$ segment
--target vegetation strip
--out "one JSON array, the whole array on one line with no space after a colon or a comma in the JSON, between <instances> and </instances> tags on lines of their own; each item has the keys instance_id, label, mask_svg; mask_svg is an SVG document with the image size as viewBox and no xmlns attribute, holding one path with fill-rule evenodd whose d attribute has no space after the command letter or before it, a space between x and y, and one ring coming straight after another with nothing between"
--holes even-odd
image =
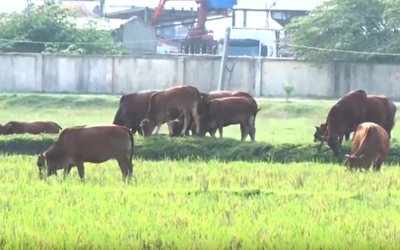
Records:
<instances>
[{"instance_id":1,"label":"vegetation strip","mask_svg":"<svg viewBox=\"0 0 400 250\"><path fill-rule=\"evenodd\" d=\"M324 162L337 162L332 153L326 147L319 153L316 148L318 144L280 144L274 145L263 142L243 142L233 139L227 139L197 138L192 137L180 138L171 138L165 135L150 137L145 139L139 136L135 136L135 157L142 158L148 160L161 160L165 159L178 160L186 159L191 160L202 160L237 161L266 161L282 163L297 162L309 162L313 161ZM0 136L0 150L5 154L17 154L36 155L50 147L59 136L43 135L38 136L26 135ZM400 147L396 143L392 148L387 163L392 164L398 164L400 161ZM346 144L341 152L348 152L349 148Z\"/></svg>"}]
</instances>

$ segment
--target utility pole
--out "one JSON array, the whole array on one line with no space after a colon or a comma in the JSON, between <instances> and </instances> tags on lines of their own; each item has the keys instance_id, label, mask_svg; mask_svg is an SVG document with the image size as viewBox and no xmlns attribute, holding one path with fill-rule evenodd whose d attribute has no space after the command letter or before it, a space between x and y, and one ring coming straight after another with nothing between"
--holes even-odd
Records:
<instances>
[{"instance_id":1,"label":"utility pole","mask_svg":"<svg viewBox=\"0 0 400 250\"><path fill-rule=\"evenodd\" d=\"M218 87L218 91L221 91L224 86L223 86L225 78L226 72L226 62L228 54L229 44L231 27L227 27L226 29L223 47L223 54L221 60L220 72L219 77Z\"/></svg>"}]
</instances>

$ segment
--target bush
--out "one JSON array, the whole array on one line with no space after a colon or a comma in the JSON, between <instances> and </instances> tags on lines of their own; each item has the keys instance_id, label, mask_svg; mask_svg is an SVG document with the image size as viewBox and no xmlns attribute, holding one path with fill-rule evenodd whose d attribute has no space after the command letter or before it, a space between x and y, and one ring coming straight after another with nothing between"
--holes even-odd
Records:
<instances>
[{"instance_id":1,"label":"bush","mask_svg":"<svg viewBox=\"0 0 400 250\"><path fill-rule=\"evenodd\" d=\"M192 137L182 138L171 138L165 135L161 135L144 139L138 135L135 139L135 156L141 158L148 160L157 160L168 159L179 160L184 159L195 160L199 159L207 161L213 159L226 162L238 160L245 161L268 161L285 163L294 162L308 162L312 161L325 162L337 162L337 161L327 146L323 148L322 152L317 152L317 143L313 144L285 144L273 145L262 142L242 142L232 139L213 139L209 137L203 138L196 138ZM19 154L36 155L50 147L59 136L51 136L47 135L35 136L17 135L19 136L0 136L0 150L5 154ZM400 162L400 147L396 143L392 148L391 152L386 162L391 164ZM343 155L349 152L349 146L343 146Z\"/></svg>"}]
</instances>

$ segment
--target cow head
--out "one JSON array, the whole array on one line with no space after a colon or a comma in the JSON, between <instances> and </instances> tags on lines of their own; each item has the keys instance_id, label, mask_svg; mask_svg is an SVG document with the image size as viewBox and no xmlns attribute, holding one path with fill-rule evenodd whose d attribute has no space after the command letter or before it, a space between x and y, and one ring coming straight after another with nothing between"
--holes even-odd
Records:
<instances>
[{"instance_id":1,"label":"cow head","mask_svg":"<svg viewBox=\"0 0 400 250\"><path fill-rule=\"evenodd\" d=\"M326 124L322 124L319 126L314 126L316 131L315 130L314 137L314 142L323 141L325 141L325 138L323 136L325 132L327 127Z\"/></svg>"},{"instance_id":2,"label":"cow head","mask_svg":"<svg viewBox=\"0 0 400 250\"><path fill-rule=\"evenodd\" d=\"M43 171L45 167L46 163L46 158L44 154L42 153L40 153L37 160L37 166L39 170L39 178L42 179L43 177Z\"/></svg>"},{"instance_id":3,"label":"cow head","mask_svg":"<svg viewBox=\"0 0 400 250\"><path fill-rule=\"evenodd\" d=\"M350 155L346 154L345 157L346 157L345 164L346 165L348 166L348 169L365 167L369 165L370 163L365 155L355 156L357 155Z\"/></svg>"},{"instance_id":4,"label":"cow head","mask_svg":"<svg viewBox=\"0 0 400 250\"><path fill-rule=\"evenodd\" d=\"M156 126L156 125L153 121L148 119L149 118L146 118L142 120L140 126L142 130L144 136L149 136L151 135L153 131Z\"/></svg>"},{"instance_id":5,"label":"cow head","mask_svg":"<svg viewBox=\"0 0 400 250\"><path fill-rule=\"evenodd\" d=\"M43 173L45 170L47 164L47 172L46 176L51 176L52 174L56 174L56 170L57 170L55 162L54 162L50 159L47 158L45 153L40 153L37 160L37 166L39 170L39 178L42 179L44 178Z\"/></svg>"},{"instance_id":6,"label":"cow head","mask_svg":"<svg viewBox=\"0 0 400 250\"><path fill-rule=\"evenodd\" d=\"M184 125L184 121L183 121L176 119L172 121L171 120L170 124L172 128L173 134L171 135L176 137L179 136L182 130Z\"/></svg>"},{"instance_id":7,"label":"cow head","mask_svg":"<svg viewBox=\"0 0 400 250\"><path fill-rule=\"evenodd\" d=\"M13 125L9 123L5 124L4 126L2 125L0 125L0 134L5 135L6 135L12 134L12 129Z\"/></svg>"}]
</instances>

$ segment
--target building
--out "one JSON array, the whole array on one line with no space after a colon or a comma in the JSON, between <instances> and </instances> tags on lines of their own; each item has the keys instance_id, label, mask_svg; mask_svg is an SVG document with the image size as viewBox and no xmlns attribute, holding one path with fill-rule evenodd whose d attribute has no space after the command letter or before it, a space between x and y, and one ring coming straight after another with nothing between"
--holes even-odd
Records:
<instances>
[{"instance_id":1,"label":"building","mask_svg":"<svg viewBox=\"0 0 400 250\"><path fill-rule=\"evenodd\" d=\"M152 25L145 22L141 19L139 17L133 16L120 25L116 33L116 41L124 44L128 49L131 56L144 54L149 53L157 53L157 34L156 30Z\"/></svg>"},{"instance_id":2,"label":"building","mask_svg":"<svg viewBox=\"0 0 400 250\"><path fill-rule=\"evenodd\" d=\"M115 42L121 43L129 49L129 54L133 56L138 55L157 52L157 38L156 29L151 25L146 23L141 19L137 17L132 17L126 20L124 19L116 19L94 18L88 17L90 18L77 18L75 22L79 25L77 26L82 28L86 25L92 20L96 20L97 22L96 28L102 30L110 30L110 32L114 31L115 38Z\"/></svg>"}]
</instances>

